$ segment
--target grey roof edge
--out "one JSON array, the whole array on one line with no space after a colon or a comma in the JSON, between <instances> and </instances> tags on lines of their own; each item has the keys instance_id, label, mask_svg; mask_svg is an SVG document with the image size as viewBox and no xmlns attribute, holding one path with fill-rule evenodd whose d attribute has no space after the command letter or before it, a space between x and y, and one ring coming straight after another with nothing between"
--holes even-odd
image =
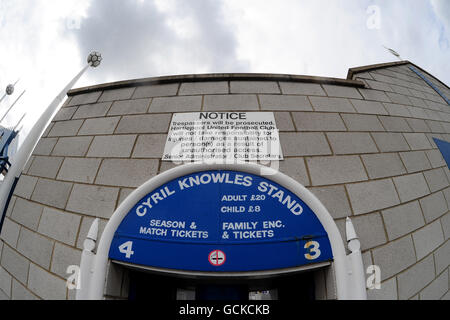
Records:
<instances>
[{"instance_id":1,"label":"grey roof edge","mask_svg":"<svg viewBox=\"0 0 450 320\"><path fill-rule=\"evenodd\" d=\"M404 61L397 61L385 63L375 64L357 67L352 68L348 69L347 80L351 80L355 74L359 73L366 72L378 69L386 68L390 67L410 64L411 65L423 72L432 77L441 84L448 89L450 88L438 78L433 75L429 72L420 67L413 63L407 60L402 60Z\"/></svg>"},{"instance_id":2,"label":"grey roof edge","mask_svg":"<svg viewBox=\"0 0 450 320\"><path fill-rule=\"evenodd\" d=\"M330 77L322 77L301 75L279 74L253 73L214 73L210 74L194 74L178 75L154 77L120 81L101 84L73 89L68 92L67 96L72 96L80 94L93 92L101 90L107 90L149 85L185 82L220 81L228 81L233 80L240 81L279 81L302 82L347 86L363 88L365 86L364 82L358 80L334 78Z\"/></svg>"}]
</instances>

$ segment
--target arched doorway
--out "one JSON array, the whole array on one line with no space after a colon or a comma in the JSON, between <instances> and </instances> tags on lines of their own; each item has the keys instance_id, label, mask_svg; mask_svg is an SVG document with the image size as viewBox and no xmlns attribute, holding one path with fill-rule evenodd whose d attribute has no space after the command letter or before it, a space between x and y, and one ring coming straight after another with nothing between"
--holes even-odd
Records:
<instances>
[{"instance_id":1,"label":"arched doorway","mask_svg":"<svg viewBox=\"0 0 450 320\"><path fill-rule=\"evenodd\" d=\"M331 263L334 267L338 299L349 299L350 279L347 275L345 248L337 226L327 210L315 196L295 180L277 171L259 165L246 163L232 164L215 164L195 163L177 167L152 178L129 195L116 210L107 225L100 240L94 263L88 297L92 299L102 299L108 262L120 263L134 269L138 269L193 279L212 279L212 285L220 284L217 280L229 278L240 279L248 278L265 279L287 273L319 268ZM257 209L255 203L261 204Z\"/></svg>"}]
</instances>

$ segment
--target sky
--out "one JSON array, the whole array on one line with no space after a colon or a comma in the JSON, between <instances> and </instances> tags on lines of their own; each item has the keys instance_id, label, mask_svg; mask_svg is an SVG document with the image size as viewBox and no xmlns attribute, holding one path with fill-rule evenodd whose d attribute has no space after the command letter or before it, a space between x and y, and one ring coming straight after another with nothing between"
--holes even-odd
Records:
<instances>
[{"instance_id":1,"label":"sky","mask_svg":"<svg viewBox=\"0 0 450 320\"><path fill-rule=\"evenodd\" d=\"M395 49L403 58L418 65L449 85L450 79L450 0L199 0L0 0L0 98L8 84L18 80L14 94L4 99L0 105L0 118L22 92L27 91L0 125L14 126L26 111L26 116L22 122L21 141L48 105L86 63L87 55L93 50L99 51L104 59L98 68L89 70L74 86L79 87L114 81L168 75L202 73L280 73L345 78L348 68L397 60L383 46Z\"/></svg>"}]
</instances>

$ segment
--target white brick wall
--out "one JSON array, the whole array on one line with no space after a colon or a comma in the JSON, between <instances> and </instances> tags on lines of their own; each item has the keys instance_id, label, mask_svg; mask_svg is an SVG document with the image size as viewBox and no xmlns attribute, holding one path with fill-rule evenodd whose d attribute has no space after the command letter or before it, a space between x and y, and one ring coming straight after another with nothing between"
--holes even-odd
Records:
<instances>
[{"instance_id":1,"label":"white brick wall","mask_svg":"<svg viewBox=\"0 0 450 320\"><path fill-rule=\"evenodd\" d=\"M94 218L100 217L100 234L116 208L131 191L155 175L176 165L160 161L173 112L212 111L274 111L285 160L279 162L280 170L310 189L329 210L340 230L344 233L345 217L351 216L361 241L365 263L380 265L383 279L381 290L368 290L369 299L439 299L449 297L448 289L450 220L450 171L433 141L433 137L450 141L450 109L434 91L403 64L354 74L353 78L364 79L365 88L326 83L265 80L213 80L137 86L79 94L69 98L48 127L24 170L11 202L0 238L0 297L7 299L67 299L75 296L65 288L65 270L69 264L78 264L83 241ZM318 293L325 298L335 298L332 272L328 268L321 276L314 276L321 281ZM112 297L124 298L124 287L114 287L111 282Z\"/></svg>"}]
</instances>

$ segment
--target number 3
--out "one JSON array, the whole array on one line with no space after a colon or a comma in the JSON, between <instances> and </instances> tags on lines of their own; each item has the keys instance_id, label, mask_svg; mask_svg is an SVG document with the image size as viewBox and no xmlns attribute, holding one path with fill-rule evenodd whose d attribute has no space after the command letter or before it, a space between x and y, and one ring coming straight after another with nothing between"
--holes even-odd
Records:
<instances>
[{"instance_id":1,"label":"number 3","mask_svg":"<svg viewBox=\"0 0 450 320\"><path fill-rule=\"evenodd\" d=\"M309 252L304 255L306 259L311 260L317 259L320 256L321 252L319 249L319 243L316 241L310 241L306 243L304 247L305 249L309 249Z\"/></svg>"},{"instance_id":2,"label":"number 3","mask_svg":"<svg viewBox=\"0 0 450 320\"><path fill-rule=\"evenodd\" d=\"M125 257L129 259L134 253L134 251L132 251L132 247L133 243L132 241L127 241L118 247L120 252L125 254Z\"/></svg>"}]
</instances>

